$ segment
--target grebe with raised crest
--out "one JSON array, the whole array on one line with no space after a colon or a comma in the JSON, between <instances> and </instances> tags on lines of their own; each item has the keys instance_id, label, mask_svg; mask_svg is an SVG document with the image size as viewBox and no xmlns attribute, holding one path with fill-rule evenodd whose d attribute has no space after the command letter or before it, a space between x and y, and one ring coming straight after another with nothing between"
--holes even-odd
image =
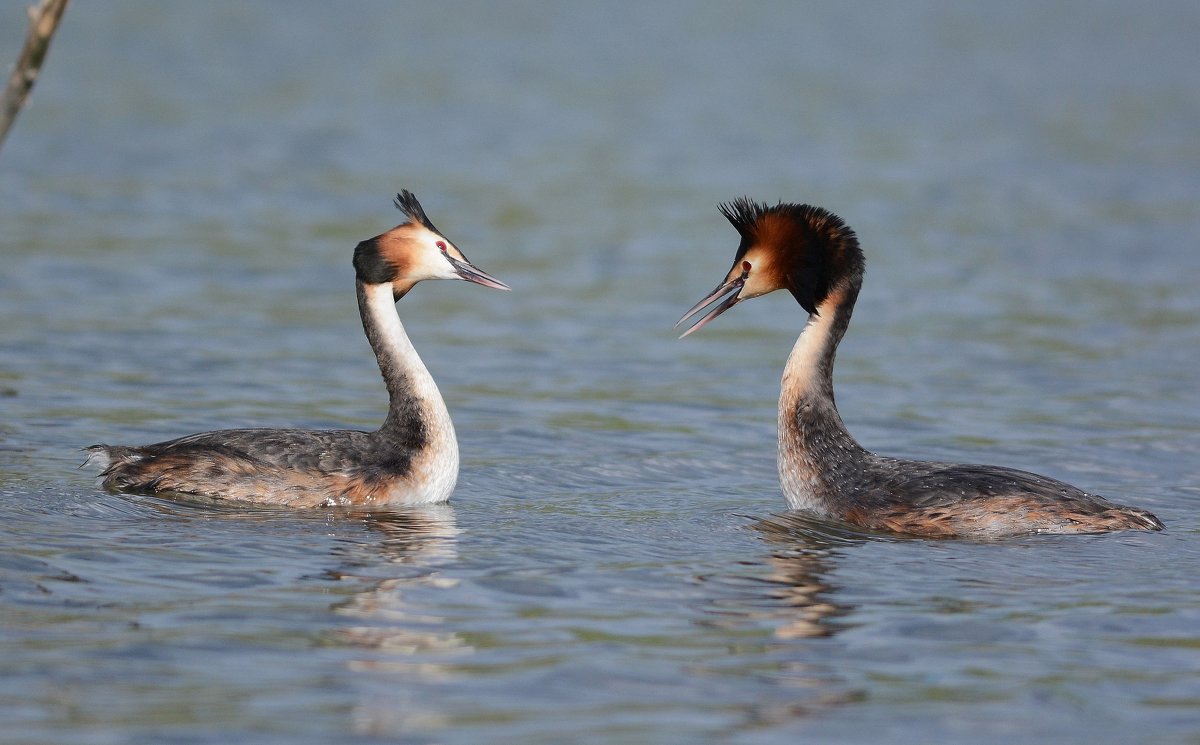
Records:
<instances>
[{"instance_id":1,"label":"grebe with raised crest","mask_svg":"<svg viewBox=\"0 0 1200 745\"><path fill-rule=\"evenodd\" d=\"M788 359L782 380L778 419L778 466L782 490L790 507L869 529L917 536L994 538L1033 533L1096 533L1128 529L1161 531L1163 524L1150 512L1114 503L1051 478L1004 467L923 462L879 456L863 448L846 429L835 404L832 375L837 346L846 332L862 282L866 262L855 234L838 216L816 206L782 203L771 207L742 197L719 208L741 236L734 263L724 282L681 317L676 327L716 303L679 338L696 331L739 302L786 288L809 315Z\"/></svg>"},{"instance_id":2,"label":"grebe with raised crest","mask_svg":"<svg viewBox=\"0 0 1200 745\"><path fill-rule=\"evenodd\" d=\"M179 494L205 498L299 507L350 505L413 505L448 501L457 481L459 454L453 424L436 384L416 352L401 323L395 304L420 281L431 279L460 279L505 291L511 288L473 265L430 221L414 194L406 190L396 195L395 204L408 220L383 234L357 244L353 257L358 303L364 331L377 359L390 399L388 414L378 431L278 429L233 429L202 433L142 447L95 445L85 449L90 453L84 465L99 464L104 487L115 491Z\"/></svg>"}]
</instances>

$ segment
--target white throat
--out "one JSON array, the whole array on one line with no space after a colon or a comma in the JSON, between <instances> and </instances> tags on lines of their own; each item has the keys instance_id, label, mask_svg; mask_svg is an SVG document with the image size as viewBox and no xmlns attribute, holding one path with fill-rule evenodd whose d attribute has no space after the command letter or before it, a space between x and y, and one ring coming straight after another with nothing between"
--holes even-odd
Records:
<instances>
[{"instance_id":1,"label":"white throat","mask_svg":"<svg viewBox=\"0 0 1200 745\"><path fill-rule=\"evenodd\" d=\"M822 383L821 376L821 365L831 341L831 328L835 309L829 308L821 315L811 314L795 343L786 363L781 384L781 404L786 400L792 403L798 402L801 398L817 393Z\"/></svg>"},{"instance_id":2,"label":"white throat","mask_svg":"<svg viewBox=\"0 0 1200 745\"><path fill-rule=\"evenodd\" d=\"M396 397L395 380L387 380L389 366L402 375L404 393L417 401L428 438L424 448L414 457L409 478L397 484L383 500L392 504L418 504L447 501L455 487L459 465L459 453L453 424L437 385L413 346L399 318L390 284L364 286L366 311L374 324L378 335L376 352L392 398Z\"/></svg>"},{"instance_id":3,"label":"white throat","mask_svg":"<svg viewBox=\"0 0 1200 745\"><path fill-rule=\"evenodd\" d=\"M778 416L778 464L781 487L790 508L829 514L824 485L830 468L844 459L854 457L861 449L846 430L837 411L832 388L832 371L837 344L845 329L846 319L838 316L848 311L831 302L818 309L820 313L811 315L799 336L787 361L782 380Z\"/></svg>"}]
</instances>

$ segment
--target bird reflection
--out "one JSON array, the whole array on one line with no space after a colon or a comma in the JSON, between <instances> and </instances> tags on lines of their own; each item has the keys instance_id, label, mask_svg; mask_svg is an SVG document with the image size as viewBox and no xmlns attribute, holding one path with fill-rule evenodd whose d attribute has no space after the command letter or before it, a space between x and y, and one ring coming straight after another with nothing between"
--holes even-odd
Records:
<instances>
[{"instance_id":1,"label":"bird reflection","mask_svg":"<svg viewBox=\"0 0 1200 745\"><path fill-rule=\"evenodd\" d=\"M732 592L712 602L707 622L717 627L734 628L750 622L770 624L777 639L811 638L833 636L838 628L834 620L852 609L834 602L836 587L827 580L840 548L864 542L868 537L852 530L845 530L796 512L788 512L757 520L749 526L770 544L770 553L762 561L749 564L768 567L769 571L765 576L760 571L726 575L711 575L703 578L706 582L727 585Z\"/></svg>"},{"instance_id":2,"label":"bird reflection","mask_svg":"<svg viewBox=\"0 0 1200 745\"><path fill-rule=\"evenodd\" d=\"M330 610L339 619L320 632L323 643L347 649L343 659L349 670L391 681L443 681L451 676L451 661L475 650L455 632L447 630L447 620L429 611L434 604L412 595L426 590L454 587L457 582L442 571L457 560L459 534L453 507L441 504L367 511L357 507L302 511L289 508L256 507L251 509L187 498L175 499L135 495L117 504L134 504L175 519L229 520L238 522L295 523L291 537L305 530L334 536L333 565L322 572L319 579L342 586L332 591L340 599ZM351 712L353 730L360 735L387 737L412 729L437 729L447 720L437 700L426 700L400 685L387 685L383 695L363 695Z\"/></svg>"},{"instance_id":3,"label":"bird reflection","mask_svg":"<svg viewBox=\"0 0 1200 745\"><path fill-rule=\"evenodd\" d=\"M864 543L868 537L856 531L816 520L802 513L790 512L770 516L754 523L750 526L774 546L767 560L773 571L763 579L767 595L776 605L776 638L787 639L832 636L837 630L836 619L849 613L852 608L837 604L833 598L837 587L826 581L840 548Z\"/></svg>"},{"instance_id":4,"label":"bird reflection","mask_svg":"<svg viewBox=\"0 0 1200 745\"><path fill-rule=\"evenodd\" d=\"M766 697L745 708L739 727L759 728L781 726L859 701L863 692L847 685L830 656L831 647L817 641L834 636L842 629L837 620L853 611L853 606L838 602L838 587L828 580L844 549L859 545L874 537L818 520L794 511L756 520L749 525L768 545L765 557L744 562L734 571L703 576L701 580L719 590L706 604L703 624L740 638L757 639L756 629L769 630L770 640L752 642L735 651L719 669L729 674L755 676L787 690L780 698Z\"/></svg>"},{"instance_id":5,"label":"bird reflection","mask_svg":"<svg viewBox=\"0 0 1200 745\"><path fill-rule=\"evenodd\" d=\"M348 621L327 633L329 642L353 650L347 664L350 670L394 681L444 681L451 676L450 659L475 651L459 634L447 630L447 619L430 612L430 604L411 597L416 591L455 587L458 581L442 573L441 568L457 560L457 537L463 532L457 527L453 507L444 504L349 514L361 522L370 532L338 548L341 567L327 573L334 579L361 584L363 589L333 606L334 613ZM446 725L446 717L436 702L416 697L407 686L387 686L384 693L363 696L352 709L352 728L358 736L389 737L403 731L437 729Z\"/></svg>"},{"instance_id":6,"label":"bird reflection","mask_svg":"<svg viewBox=\"0 0 1200 745\"><path fill-rule=\"evenodd\" d=\"M456 525L453 508L448 505L430 505L406 510L370 511L356 516L379 538L369 543L356 543L344 547L341 553L346 568L330 571L334 579L366 582L368 588L333 606L337 614L358 621L331 631L333 639L342 644L385 651L402 656L428 652L470 652L470 648L456 634L443 630L444 620L407 603L406 592L419 587L450 588L457 582L441 574L437 567L457 558L456 538L461 532ZM359 660L353 664L356 669L407 668L406 662L390 656Z\"/></svg>"}]
</instances>

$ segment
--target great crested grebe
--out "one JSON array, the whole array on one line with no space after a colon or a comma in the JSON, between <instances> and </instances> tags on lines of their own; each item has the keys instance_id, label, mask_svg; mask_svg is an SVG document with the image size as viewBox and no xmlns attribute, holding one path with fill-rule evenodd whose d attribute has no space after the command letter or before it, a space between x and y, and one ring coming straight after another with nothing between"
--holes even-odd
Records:
<instances>
[{"instance_id":1,"label":"great crested grebe","mask_svg":"<svg viewBox=\"0 0 1200 745\"><path fill-rule=\"evenodd\" d=\"M104 487L118 491L185 494L199 497L301 507L347 505L412 505L447 501L456 484L459 461L458 446L449 413L433 379L416 352L401 323L394 304L420 281L430 279L460 279L505 291L511 288L474 266L430 221L414 194L402 190L394 202L409 220L382 234L358 244L353 255L358 303L365 334L376 356L390 399L388 415L378 431L278 429L233 429L202 433L142 447L91 445L86 464L101 464Z\"/></svg>"},{"instance_id":2,"label":"great crested grebe","mask_svg":"<svg viewBox=\"0 0 1200 745\"><path fill-rule=\"evenodd\" d=\"M724 282L683 316L676 327L717 301L721 301L681 336L688 336L739 302L785 288L810 315L790 355L783 375L778 417L779 467L781 485L789 506L866 528L917 536L992 538L1033 533L1094 533L1128 529L1161 530L1164 525L1150 512L1116 504L1054 479L1004 467L923 462L879 456L863 448L848 432L835 405L832 376L837 347L847 328L862 284L865 262L854 232L838 217L819 207L781 203L771 207L743 197L719 208L741 236L733 266Z\"/></svg>"}]
</instances>

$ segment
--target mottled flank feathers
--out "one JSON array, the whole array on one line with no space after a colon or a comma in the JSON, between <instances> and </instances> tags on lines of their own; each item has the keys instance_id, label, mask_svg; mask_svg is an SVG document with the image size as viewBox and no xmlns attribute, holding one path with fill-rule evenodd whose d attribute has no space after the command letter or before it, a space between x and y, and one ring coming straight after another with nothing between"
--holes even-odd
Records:
<instances>
[{"instance_id":1,"label":"mottled flank feathers","mask_svg":"<svg viewBox=\"0 0 1200 745\"><path fill-rule=\"evenodd\" d=\"M142 447L91 446L85 465L104 465L101 475L105 488L116 491L148 493L165 492L298 507L381 503L398 474L410 473L414 451L386 433L344 430L318 431L291 429L245 429L208 432Z\"/></svg>"}]
</instances>

